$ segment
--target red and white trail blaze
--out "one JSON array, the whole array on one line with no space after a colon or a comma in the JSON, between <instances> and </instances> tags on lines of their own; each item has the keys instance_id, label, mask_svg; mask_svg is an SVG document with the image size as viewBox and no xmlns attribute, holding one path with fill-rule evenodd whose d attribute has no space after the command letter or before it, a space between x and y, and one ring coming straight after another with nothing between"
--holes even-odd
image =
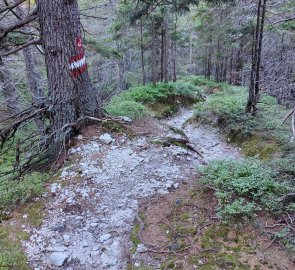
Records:
<instances>
[{"instance_id":1,"label":"red and white trail blaze","mask_svg":"<svg viewBox=\"0 0 295 270\"><path fill-rule=\"evenodd\" d=\"M71 77L76 78L84 72L87 68L86 60L83 45L82 39L81 37L77 37L75 41L76 46L77 50L79 53L76 55L70 58L69 63L69 68L71 73Z\"/></svg>"}]
</instances>

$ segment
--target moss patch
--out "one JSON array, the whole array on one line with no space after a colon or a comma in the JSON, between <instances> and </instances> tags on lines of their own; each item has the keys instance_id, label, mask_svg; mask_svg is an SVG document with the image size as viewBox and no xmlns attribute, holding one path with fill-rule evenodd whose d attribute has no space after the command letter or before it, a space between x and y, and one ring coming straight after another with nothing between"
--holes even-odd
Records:
<instances>
[{"instance_id":1,"label":"moss patch","mask_svg":"<svg viewBox=\"0 0 295 270\"><path fill-rule=\"evenodd\" d=\"M37 202L29 204L21 211L25 214L27 214L27 222L31 225L35 227L39 227L42 223L43 219L43 211L45 206L44 202Z\"/></svg>"},{"instance_id":2,"label":"moss patch","mask_svg":"<svg viewBox=\"0 0 295 270\"><path fill-rule=\"evenodd\" d=\"M248 157L257 157L262 160L269 160L275 156L279 155L281 151L279 143L274 140L270 140L261 136L257 135L254 135L242 143L242 150L244 155Z\"/></svg>"},{"instance_id":3,"label":"moss patch","mask_svg":"<svg viewBox=\"0 0 295 270\"><path fill-rule=\"evenodd\" d=\"M146 104L146 106L151 112L152 116L158 118L156 119L160 119L168 117L172 115L178 111L178 107L176 104L170 103L148 103L150 104Z\"/></svg>"},{"instance_id":4,"label":"moss patch","mask_svg":"<svg viewBox=\"0 0 295 270\"><path fill-rule=\"evenodd\" d=\"M5 225L1 225L0 228L0 270L31 270L27 262L29 260L23 252L20 242L21 240L25 240L29 237L26 233L18 231L14 231L12 227Z\"/></svg>"}]
</instances>

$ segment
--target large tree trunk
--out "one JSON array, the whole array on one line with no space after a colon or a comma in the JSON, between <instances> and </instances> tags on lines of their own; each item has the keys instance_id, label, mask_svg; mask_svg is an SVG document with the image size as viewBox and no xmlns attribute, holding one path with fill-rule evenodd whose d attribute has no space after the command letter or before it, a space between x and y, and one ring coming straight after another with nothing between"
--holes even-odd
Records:
<instances>
[{"instance_id":1,"label":"large tree trunk","mask_svg":"<svg viewBox=\"0 0 295 270\"><path fill-rule=\"evenodd\" d=\"M84 116L90 116L99 112L99 105L87 71L87 67L85 62L84 51L82 43L82 33L77 0L37 0L41 33L45 55L45 60L47 69L49 102L51 107L51 130L60 135L58 131L65 125L72 122L76 122L80 118Z\"/></svg>"}]
</instances>

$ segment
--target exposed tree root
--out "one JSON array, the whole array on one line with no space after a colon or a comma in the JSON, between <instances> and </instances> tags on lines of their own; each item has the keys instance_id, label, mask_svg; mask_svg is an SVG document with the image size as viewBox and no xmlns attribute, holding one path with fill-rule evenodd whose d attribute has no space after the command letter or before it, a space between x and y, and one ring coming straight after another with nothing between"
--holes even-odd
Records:
<instances>
[{"instance_id":1,"label":"exposed tree root","mask_svg":"<svg viewBox=\"0 0 295 270\"><path fill-rule=\"evenodd\" d=\"M44 102L30 107L4 120L0 124L5 127L0 130L0 148L3 154L14 149L15 153L15 163L12 169L8 171L0 173L0 176L12 176L12 178L18 178L31 171L36 170L49 170L54 171L62 166L63 162L67 157L70 143L73 136L79 132L86 126L100 124L110 121L125 125L130 123L131 119L123 117L116 117L106 116L103 118L97 118L90 116L81 117L75 122L69 123L63 126L59 130L50 131L50 126L48 127L50 120L50 111ZM36 119L41 120L44 125L44 130L38 130L33 128ZM17 143L15 142L16 134L23 129L26 129L26 138L18 139ZM27 131L31 129L31 133Z\"/></svg>"}]
</instances>

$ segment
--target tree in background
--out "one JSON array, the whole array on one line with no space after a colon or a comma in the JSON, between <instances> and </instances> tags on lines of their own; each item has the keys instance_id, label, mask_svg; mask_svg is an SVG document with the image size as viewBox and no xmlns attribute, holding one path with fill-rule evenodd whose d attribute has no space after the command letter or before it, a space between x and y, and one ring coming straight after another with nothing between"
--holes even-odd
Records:
<instances>
[{"instance_id":1,"label":"tree in background","mask_svg":"<svg viewBox=\"0 0 295 270\"><path fill-rule=\"evenodd\" d=\"M255 32L253 34L252 57L252 64L250 81L249 92L249 96L246 107L246 112L249 113L255 114L257 109L256 107L260 97L260 79L261 61L263 41L264 28L267 4L267 0L259 0L257 10L257 19L255 28Z\"/></svg>"}]
</instances>

